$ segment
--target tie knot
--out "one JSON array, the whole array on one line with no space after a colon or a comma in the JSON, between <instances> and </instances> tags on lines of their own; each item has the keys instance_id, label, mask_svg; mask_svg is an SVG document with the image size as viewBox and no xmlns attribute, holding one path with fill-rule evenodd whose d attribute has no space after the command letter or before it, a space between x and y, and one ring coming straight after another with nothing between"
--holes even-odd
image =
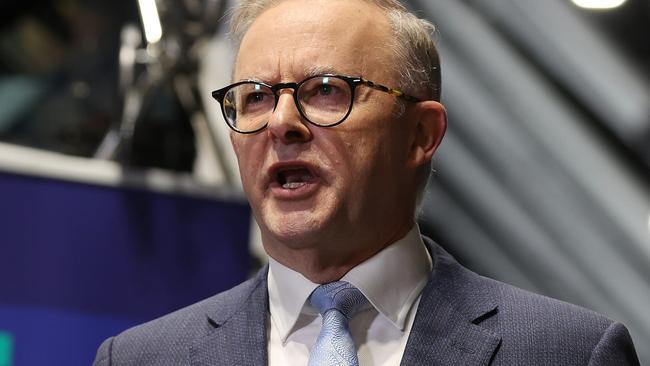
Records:
<instances>
[{"instance_id":1,"label":"tie knot","mask_svg":"<svg viewBox=\"0 0 650 366\"><path fill-rule=\"evenodd\" d=\"M361 291L348 282L342 281L338 281L321 285L314 290L309 299L310 303L323 315L328 311L332 309L338 310L348 319L352 317L366 305L368 301Z\"/></svg>"}]
</instances>

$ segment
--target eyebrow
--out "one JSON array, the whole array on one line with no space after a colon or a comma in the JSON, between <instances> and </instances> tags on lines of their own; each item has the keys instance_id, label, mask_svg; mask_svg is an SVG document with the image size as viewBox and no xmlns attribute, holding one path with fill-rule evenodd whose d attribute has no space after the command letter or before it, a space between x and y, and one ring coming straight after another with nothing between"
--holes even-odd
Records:
<instances>
[{"instance_id":1,"label":"eyebrow","mask_svg":"<svg viewBox=\"0 0 650 366\"><path fill-rule=\"evenodd\" d=\"M341 72L330 66L326 66L316 65L317 66L312 66L308 68L304 75L306 78L318 75L327 74L339 74L343 75Z\"/></svg>"},{"instance_id":2,"label":"eyebrow","mask_svg":"<svg viewBox=\"0 0 650 366\"><path fill-rule=\"evenodd\" d=\"M361 76L359 75L348 75L348 73L343 73L331 66L315 65L307 68L303 75L303 79L305 79L314 76L328 74L338 75L353 76ZM243 81L247 80L265 83L269 83L268 78L256 76L252 76L247 78L242 78L238 80L234 80L232 77L233 82Z\"/></svg>"}]
</instances>

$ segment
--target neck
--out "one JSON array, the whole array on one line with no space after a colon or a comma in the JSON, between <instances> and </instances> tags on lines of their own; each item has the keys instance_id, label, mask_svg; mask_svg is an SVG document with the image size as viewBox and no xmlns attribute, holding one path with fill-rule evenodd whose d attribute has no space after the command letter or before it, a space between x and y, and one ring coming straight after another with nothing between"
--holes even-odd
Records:
<instances>
[{"instance_id":1,"label":"neck","mask_svg":"<svg viewBox=\"0 0 650 366\"><path fill-rule=\"evenodd\" d=\"M298 246L294 243L286 244L262 236L263 245L268 255L281 264L300 273L312 282L322 284L339 280L350 270L406 235L411 228L413 223L396 231L393 235L387 236L383 239L376 237L365 240L347 240L339 238L328 240L321 240L311 243L304 239L300 241L301 245ZM337 243L340 245L328 245L331 243Z\"/></svg>"}]
</instances>

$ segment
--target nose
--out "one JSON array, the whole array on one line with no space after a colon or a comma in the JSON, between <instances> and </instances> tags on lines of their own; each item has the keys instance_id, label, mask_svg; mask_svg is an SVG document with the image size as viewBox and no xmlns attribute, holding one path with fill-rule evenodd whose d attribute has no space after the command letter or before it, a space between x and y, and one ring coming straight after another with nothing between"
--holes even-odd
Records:
<instances>
[{"instance_id":1,"label":"nose","mask_svg":"<svg viewBox=\"0 0 650 366\"><path fill-rule=\"evenodd\" d=\"M311 140L312 136L311 131L301 116L292 94L290 90L285 89L278 92L278 101L274 112L270 115L267 127L270 136L272 140L281 142L286 144L301 143Z\"/></svg>"}]
</instances>

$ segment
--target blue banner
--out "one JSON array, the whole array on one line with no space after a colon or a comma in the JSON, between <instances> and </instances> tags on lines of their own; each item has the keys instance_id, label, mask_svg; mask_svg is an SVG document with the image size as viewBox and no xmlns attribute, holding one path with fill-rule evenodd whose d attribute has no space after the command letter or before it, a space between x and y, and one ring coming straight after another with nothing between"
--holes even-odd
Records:
<instances>
[{"instance_id":1,"label":"blue banner","mask_svg":"<svg viewBox=\"0 0 650 366\"><path fill-rule=\"evenodd\" d=\"M211 199L159 193L139 189L111 187L0 173L0 366L89 365L101 340L131 326L157 317L229 288L246 279L249 265L248 240L250 210L244 202L223 202Z\"/></svg>"}]
</instances>

